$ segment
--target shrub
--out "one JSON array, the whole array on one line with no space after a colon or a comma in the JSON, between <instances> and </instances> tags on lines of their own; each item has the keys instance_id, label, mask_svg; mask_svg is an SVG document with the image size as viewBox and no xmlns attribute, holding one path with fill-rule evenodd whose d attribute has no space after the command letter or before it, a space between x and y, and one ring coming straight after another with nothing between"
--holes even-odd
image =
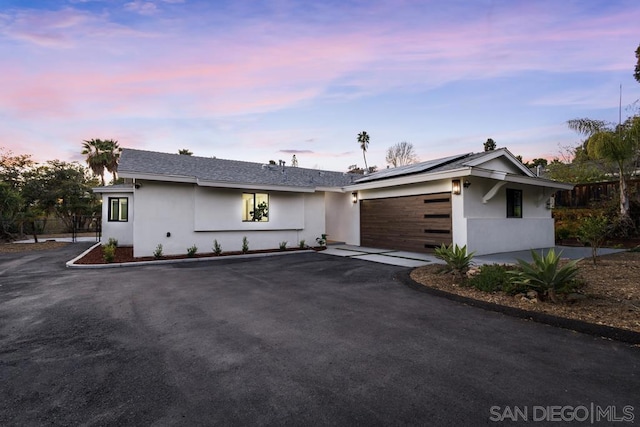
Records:
<instances>
[{"instance_id":1,"label":"shrub","mask_svg":"<svg viewBox=\"0 0 640 427\"><path fill-rule=\"evenodd\" d=\"M299 243L299 247L300 249L304 249L306 248L306 244L304 239L303 239L302 240L301 239Z\"/></svg>"},{"instance_id":2,"label":"shrub","mask_svg":"<svg viewBox=\"0 0 640 427\"><path fill-rule=\"evenodd\" d=\"M187 256L190 257L194 257L197 252L198 249L196 245L195 244L188 248L187 249Z\"/></svg>"},{"instance_id":3,"label":"shrub","mask_svg":"<svg viewBox=\"0 0 640 427\"><path fill-rule=\"evenodd\" d=\"M288 241L287 243L287 241L283 241L279 243L279 248L282 252L283 251L286 249Z\"/></svg>"},{"instance_id":4,"label":"shrub","mask_svg":"<svg viewBox=\"0 0 640 427\"><path fill-rule=\"evenodd\" d=\"M446 263L445 273L453 273L458 279L462 279L463 275L468 271L471 264L471 261L475 252L467 254L467 250L466 245L461 248L456 244L455 247L453 244L449 246L442 244L440 248L435 248L435 256Z\"/></svg>"},{"instance_id":5,"label":"shrub","mask_svg":"<svg viewBox=\"0 0 640 427\"><path fill-rule=\"evenodd\" d=\"M327 234L322 234L321 237L316 238L316 242L317 242L319 246L323 247L326 246L327 240Z\"/></svg>"},{"instance_id":6,"label":"shrub","mask_svg":"<svg viewBox=\"0 0 640 427\"><path fill-rule=\"evenodd\" d=\"M114 238L109 238L108 241L107 245L110 246L117 247L118 245L118 240Z\"/></svg>"},{"instance_id":7,"label":"shrub","mask_svg":"<svg viewBox=\"0 0 640 427\"><path fill-rule=\"evenodd\" d=\"M154 258L158 259L162 257L163 255L163 245L159 243L153 253Z\"/></svg>"},{"instance_id":8,"label":"shrub","mask_svg":"<svg viewBox=\"0 0 640 427\"><path fill-rule=\"evenodd\" d=\"M564 226L556 226L555 231L555 240L558 241L568 239L572 236L572 232L568 227Z\"/></svg>"},{"instance_id":9,"label":"shrub","mask_svg":"<svg viewBox=\"0 0 640 427\"><path fill-rule=\"evenodd\" d=\"M591 252L593 264L595 265L597 261L597 251L605 241L610 230L609 227L609 220L603 215L599 215L595 216L590 216L582 218L580 226L578 230L578 237L581 242L591 245Z\"/></svg>"},{"instance_id":10,"label":"shrub","mask_svg":"<svg viewBox=\"0 0 640 427\"><path fill-rule=\"evenodd\" d=\"M114 261L115 257L116 247L115 245L108 244L104 246L103 247L103 258L106 263L111 263Z\"/></svg>"},{"instance_id":11,"label":"shrub","mask_svg":"<svg viewBox=\"0 0 640 427\"><path fill-rule=\"evenodd\" d=\"M245 254L249 251L249 244L248 240L246 236L244 236L242 240L242 253Z\"/></svg>"},{"instance_id":12,"label":"shrub","mask_svg":"<svg viewBox=\"0 0 640 427\"><path fill-rule=\"evenodd\" d=\"M531 253L533 259L533 263L529 263L520 259L517 260L520 270L513 270L509 271L514 284L523 286L541 291L549 297L553 302L557 302L556 294L559 292L569 292L577 286L575 279L578 272L577 263L581 260L573 260L561 267L559 266L561 253L556 254L554 249L550 249L546 256L537 254L533 249Z\"/></svg>"},{"instance_id":13,"label":"shrub","mask_svg":"<svg viewBox=\"0 0 640 427\"><path fill-rule=\"evenodd\" d=\"M217 240L218 239L214 239L213 246L213 251L215 255L220 255L222 252L221 246Z\"/></svg>"},{"instance_id":14,"label":"shrub","mask_svg":"<svg viewBox=\"0 0 640 427\"><path fill-rule=\"evenodd\" d=\"M488 264L480 266L477 273L469 279L468 284L469 285L479 290L486 292L504 291L508 293L515 292L511 284L511 279L506 266L497 264Z\"/></svg>"}]
</instances>

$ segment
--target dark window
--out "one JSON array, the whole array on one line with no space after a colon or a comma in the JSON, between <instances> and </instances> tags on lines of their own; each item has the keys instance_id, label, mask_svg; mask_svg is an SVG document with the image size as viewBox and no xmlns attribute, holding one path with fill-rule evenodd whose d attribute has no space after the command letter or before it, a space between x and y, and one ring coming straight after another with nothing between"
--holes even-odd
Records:
<instances>
[{"instance_id":1,"label":"dark window","mask_svg":"<svg viewBox=\"0 0 640 427\"><path fill-rule=\"evenodd\" d=\"M507 201L507 218L522 218L522 190L510 189L506 189Z\"/></svg>"},{"instance_id":2,"label":"dark window","mask_svg":"<svg viewBox=\"0 0 640 427\"><path fill-rule=\"evenodd\" d=\"M126 222L128 221L128 198L124 197L125 198L109 198L109 206L108 219L109 221Z\"/></svg>"}]
</instances>

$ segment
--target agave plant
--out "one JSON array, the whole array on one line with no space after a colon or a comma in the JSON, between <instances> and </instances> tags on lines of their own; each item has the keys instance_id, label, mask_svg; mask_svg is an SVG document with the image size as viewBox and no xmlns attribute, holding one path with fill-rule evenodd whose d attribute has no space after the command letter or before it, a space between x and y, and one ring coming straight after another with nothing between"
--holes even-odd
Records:
<instances>
[{"instance_id":1,"label":"agave plant","mask_svg":"<svg viewBox=\"0 0 640 427\"><path fill-rule=\"evenodd\" d=\"M510 271L514 283L533 288L546 293L552 302L557 302L556 293L564 288L571 283L578 273L577 263L581 260L573 260L561 267L559 264L562 252L556 254L554 249L550 249L545 256L544 254L538 254L532 250L531 253L533 260L533 264L519 259L517 261L521 270L517 271Z\"/></svg>"},{"instance_id":2,"label":"agave plant","mask_svg":"<svg viewBox=\"0 0 640 427\"><path fill-rule=\"evenodd\" d=\"M435 256L445 262L446 264L445 272L454 274L460 280L468 271L475 252L468 254L466 245L461 248L456 244L455 246L452 244L448 246L442 244L440 248L435 248Z\"/></svg>"}]
</instances>

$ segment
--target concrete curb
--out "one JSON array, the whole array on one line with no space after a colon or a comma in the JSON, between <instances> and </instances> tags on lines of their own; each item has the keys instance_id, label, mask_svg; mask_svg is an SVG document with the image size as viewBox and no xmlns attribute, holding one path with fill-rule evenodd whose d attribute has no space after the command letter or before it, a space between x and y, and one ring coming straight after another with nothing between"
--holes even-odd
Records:
<instances>
[{"instance_id":1,"label":"concrete curb","mask_svg":"<svg viewBox=\"0 0 640 427\"><path fill-rule=\"evenodd\" d=\"M123 263L97 264L76 264L75 262L79 260L96 247L102 243L97 243L76 257L66 263L66 267L80 269L100 269L109 268L132 267L169 264L184 263L215 261L256 258L274 256L288 255L293 254L315 252L313 249L306 250L288 251L237 255L228 255L180 259L155 260Z\"/></svg>"},{"instance_id":2,"label":"concrete curb","mask_svg":"<svg viewBox=\"0 0 640 427\"><path fill-rule=\"evenodd\" d=\"M640 333L610 326L593 324L578 320L559 317L543 313L529 311L513 307L509 307L465 297L425 286L414 281L410 276L411 270L397 273L396 277L401 283L415 290L461 303L467 305L484 309L490 311L498 312L509 316L537 322L590 335L614 340L632 344L640 344Z\"/></svg>"}]
</instances>

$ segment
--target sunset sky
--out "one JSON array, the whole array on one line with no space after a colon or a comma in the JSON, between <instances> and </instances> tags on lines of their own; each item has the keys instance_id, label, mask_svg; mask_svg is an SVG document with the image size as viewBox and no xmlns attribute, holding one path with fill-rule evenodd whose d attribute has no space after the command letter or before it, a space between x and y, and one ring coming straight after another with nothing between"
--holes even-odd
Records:
<instances>
[{"instance_id":1,"label":"sunset sky","mask_svg":"<svg viewBox=\"0 0 640 427\"><path fill-rule=\"evenodd\" d=\"M561 146L577 146L581 137L568 129L565 121L583 116L617 122L620 84L624 118L635 111L627 106L640 98L640 84L634 80L635 50L640 42L640 2L636 0L573 1L491 0L388 1L190 0L0 0L0 146L17 154L30 153L37 160L82 160L81 145L85 138L115 139L124 147L170 152L186 147L197 155L260 162L298 157L300 166L344 171L351 164L364 165L356 134L364 130L371 134L367 163L384 168L386 148L403 140L413 144L421 160L481 150L487 137L525 159L557 156Z\"/></svg>"}]
</instances>

